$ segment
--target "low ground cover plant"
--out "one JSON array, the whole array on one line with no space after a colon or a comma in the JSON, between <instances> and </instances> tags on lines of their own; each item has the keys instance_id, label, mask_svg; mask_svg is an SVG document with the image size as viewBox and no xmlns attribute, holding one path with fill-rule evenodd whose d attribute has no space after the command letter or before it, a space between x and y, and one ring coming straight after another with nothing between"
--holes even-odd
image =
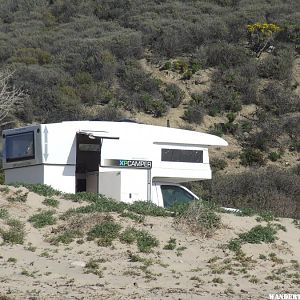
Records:
<instances>
[{"instance_id":1,"label":"low ground cover plant","mask_svg":"<svg viewBox=\"0 0 300 300\"><path fill-rule=\"evenodd\" d=\"M13 244L23 244L25 239L25 232L23 222L22 224L19 220L13 219L8 219L6 222L7 225L9 225L9 229L8 230L4 230L0 229L0 234L2 237L4 243Z\"/></svg>"},{"instance_id":2,"label":"low ground cover plant","mask_svg":"<svg viewBox=\"0 0 300 300\"><path fill-rule=\"evenodd\" d=\"M120 237L120 241L126 243L131 244L135 242L136 242L138 247L139 251L147 253L151 252L153 247L157 247L159 245L159 241L152 235L146 231L144 230L139 230L132 227L128 227L125 231L121 233Z\"/></svg>"},{"instance_id":3,"label":"low ground cover plant","mask_svg":"<svg viewBox=\"0 0 300 300\"><path fill-rule=\"evenodd\" d=\"M29 218L29 222L31 222L35 228L41 228L49 225L53 225L56 223L56 219L54 216L55 211L49 210L47 211L45 211L35 214Z\"/></svg>"},{"instance_id":4,"label":"low ground cover plant","mask_svg":"<svg viewBox=\"0 0 300 300\"><path fill-rule=\"evenodd\" d=\"M52 198L46 198L43 202L44 205L56 208L59 206L59 200Z\"/></svg>"},{"instance_id":5,"label":"low ground cover plant","mask_svg":"<svg viewBox=\"0 0 300 300\"><path fill-rule=\"evenodd\" d=\"M276 235L277 231L276 226L271 226L273 225L269 224L266 226L258 225L252 228L247 232L239 234L239 238L233 239L228 243L228 248L233 251L237 252L241 250L242 243L243 244L248 243L255 244L259 244L263 242L266 243L272 243L277 239Z\"/></svg>"},{"instance_id":6,"label":"low ground cover plant","mask_svg":"<svg viewBox=\"0 0 300 300\"><path fill-rule=\"evenodd\" d=\"M24 187L28 189L28 190L37 194L40 195L47 197L57 196L61 195L61 192L57 190L48 185L42 184L31 184L19 183L15 183L10 185L13 185L11 186L19 187L23 186Z\"/></svg>"},{"instance_id":7,"label":"low ground cover plant","mask_svg":"<svg viewBox=\"0 0 300 300\"><path fill-rule=\"evenodd\" d=\"M101 223L94 226L87 234L88 241L89 240L93 240L97 239L97 242L99 246L108 246L112 245L112 241L118 237L119 231L120 231L122 227L121 225L116 223L111 217L107 216Z\"/></svg>"}]
</instances>

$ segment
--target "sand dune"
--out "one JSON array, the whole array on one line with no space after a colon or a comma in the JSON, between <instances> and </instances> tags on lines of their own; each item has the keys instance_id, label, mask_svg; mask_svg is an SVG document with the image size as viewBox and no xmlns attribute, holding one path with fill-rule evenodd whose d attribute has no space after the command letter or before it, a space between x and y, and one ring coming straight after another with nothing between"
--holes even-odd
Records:
<instances>
[{"instance_id":1,"label":"sand dune","mask_svg":"<svg viewBox=\"0 0 300 300\"><path fill-rule=\"evenodd\" d=\"M155 217L147 216L141 224L117 213L109 213L113 220L122 225L122 230L129 226L148 231L159 240L159 247L154 247L152 253L141 253L135 244L124 244L117 237L109 247L98 246L96 242L85 237L77 238L69 244L53 244L48 241L71 224L59 219L56 224L36 229L28 220L33 214L50 208L43 204L45 197L29 192L24 202L13 201L9 197L28 192L25 188L19 188L0 186L0 232L7 232L10 227L8 220L12 218L19 220L25 224L25 239L23 244L2 243L0 249L0 293L4 299L209 299L268 299L270 293L300 293L300 231L290 218L271 222L282 225L277 234L278 239L272 243L250 244L245 242L239 255L228 249L227 244L233 238L259 224L266 225L264 221L258 223L255 217L243 217L221 213L222 226L211 238L204 238L196 234L192 234L174 227L172 217ZM77 203L55 196L59 203L58 208L54 208L56 217L70 209L86 205L84 202ZM106 213L95 213L84 216L79 226L91 226L103 217ZM169 251L163 248L172 237L177 247ZM5 210L9 215L5 216Z\"/></svg>"}]
</instances>

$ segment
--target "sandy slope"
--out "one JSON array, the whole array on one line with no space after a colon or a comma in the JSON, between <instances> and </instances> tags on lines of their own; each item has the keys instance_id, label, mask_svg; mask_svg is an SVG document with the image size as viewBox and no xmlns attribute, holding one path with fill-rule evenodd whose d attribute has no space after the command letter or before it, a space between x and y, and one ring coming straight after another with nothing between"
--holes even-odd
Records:
<instances>
[{"instance_id":1,"label":"sandy slope","mask_svg":"<svg viewBox=\"0 0 300 300\"><path fill-rule=\"evenodd\" d=\"M239 233L247 231L258 224L254 217L240 217L228 214L222 214L223 227L211 238L205 239L174 228L172 218L146 217L144 224L138 224L117 214L110 214L124 227L133 226L147 230L159 239L161 245L149 254L139 253L136 246L123 244L115 240L112 247L98 247L95 242L84 239L84 243L79 244L75 241L68 245L51 245L47 240L61 223L36 230L27 220L30 216L41 209L49 209L41 203L44 197L29 192L26 203L13 203L6 200L8 195L0 191L0 208L7 208L11 216L25 222L26 240L23 245L13 245L1 244L0 249L0 294L9 296L14 299L183 299L268 299L268 293L300 293L300 265L295 261L300 261L300 229L296 228L291 219L280 219L280 223L288 230L278 232L278 240L272 244L247 244L242 246L247 257L239 258L224 245ZM84 265L91 259L98 260L103 274L102 278L93 274L85 274L86 269ZM70 208L87 204L60 199L60 205L56 210L58 215ZM176 238L177 247L186 247L183 251L163 249L170 237ZM134 253L148 261L148 266L143 262L132 262L130 258ZM87 227L102 216L90 215ZM0 229L7 229L6 221L0 219ZM276 253L275 259L271 260L270 253ZM266 255L266 259L259 259L260 254ZM17 262L9 262L9 258L15 258ZM271 279L265 278L273 275Z\"/></svg>"}]
</instances>

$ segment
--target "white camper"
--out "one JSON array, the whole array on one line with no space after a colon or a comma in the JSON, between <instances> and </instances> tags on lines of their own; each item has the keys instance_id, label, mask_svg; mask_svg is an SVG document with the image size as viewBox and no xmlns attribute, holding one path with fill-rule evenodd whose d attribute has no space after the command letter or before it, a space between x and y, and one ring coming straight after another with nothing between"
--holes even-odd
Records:
<instances>
[{"instance_id":1,"label":"white camper","mask_svg":"<svg viewBox=\"0 0 300 300\"><path fill-rule=\"evenodd\" d=\"M63 192L72 193L85 191L100 193L120 201L131 202L138 200L148 200L160 206L168 206L175 200L189 201L196 198L192 192L180 185L180 183L211 178L208 150L208 146L227 146L227 142L218 136L186 130L127 122L83 121L72 121L59 123L35 125L3 131L3 165L6 183L22 182L27 183L40 183L49 185Z\"/></svg>"}]
</instances>

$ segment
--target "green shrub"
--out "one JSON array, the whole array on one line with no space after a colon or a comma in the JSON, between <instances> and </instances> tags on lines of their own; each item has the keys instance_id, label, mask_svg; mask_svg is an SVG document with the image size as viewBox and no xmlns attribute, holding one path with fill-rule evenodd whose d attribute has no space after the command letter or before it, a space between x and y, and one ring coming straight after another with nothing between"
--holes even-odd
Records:
<instances>
[{"instance_id":1,"label":"green shrub","mask_svg":"<svg viewBox=\"0 0 300 300\"><path fill-rule=\"evenodd\" d=\"M185 95L185 94L177 85L173 84L169 84L166 88L163 93L164 100L172 107L174 108L178 107L181 103Z\"/></svg>"},{"instance_id":2,"label":"green shrub","mask_svg":"<svg viewBox=\"0 0 300 300\"><path fill-rule=\"evenodd\" d=\"M23 186L27 188L30 191L42 196L49 197L54 196L61 195L61 192L52 188L53 187L43 184L31 184L19 183L11 184L11 185L17 187Z\"/></svg>"},{"instance_id":3,"label":"green shrub","mask_svg":"<svg viewBox=\"0 0 300 300\"><path fill-rule=\"evenodd\" d=\"M171 70L172 66L172 65L171 61L168 61L164 63L164 64L160 69L161 71L166 70Z\"/></svg>"},{"instance_id":4,"label":"green shrub","mask_svg":"<svg viewBox=\"0 0 300 300\"><path fill-rule=\"evenodd\" d=\"M17 244L23 244L24 242L25 235L23 231L20 231L20 229L14 228L10 228L8 231L2 232L2 238L4 243Z\"/></svg>"},{"instance_id":5,"label":"green shrub","mask_svg":"<svg viewBox=\"0 0 300 300\"><path fill-rule=\"evenodd\" d=\"M184 74L183 73L182 80L190 80L193 74L191 70L187 70Z\"/></svg>"},{"instance_id":6,"label":"green shrub","mask_svg":"<svg viewBox=\"0 0 300 300\"><path fill-rule=\"evenodd\" d=\"M182 74L188 71L189 67L189 66L188 62L181 60L175 60L172 64L172 70L175 71L176 71Z\"/></svg>"},{"instance_id":7,"label":"green shrub","mask_svg":"<svg viewBox=\"0 0 300 300\"><path fill-rule=\"evenodd\" d=\"M283 127L284 131L288 134L290 138L290 142L289 149L291 151L296 151L300 152L300 138L299 134L300 130L300 116L297 115L295 116L288 117L284 123Z\"/></svg>"},{"instance_id":8,"label":"green shrub","mask_svg":"<svg viewBox=\"0 0 300 300\"><path fill-rule=\"evenodd\" d=\"M85 267L85 273L89 273L99 276L101 278L103 277L103 273L99 268L98 260L96 260L90 259L87 263Z\"/></svg>"},{"instance_id":9,"label":"green shrub","mask_svg":"<svg viewBox=\"0 0 300 300\"><path fill-rule=\"evenodd\" d=\"M102 107L97 111L95 116L93 116L93 120L98 121L118 121L124 118L125 116L123 112L118 108L113 106L114 105L107 105L103 107Z\"/></svg>"},{"instance_id":10,"label":"green shrub","mask_svg":"<svg viewBox=\"0 0 300 300\"><path fill-rule=\"evenodd\" d=\"M15 244L23 244L25 239L25 235L24 226L19 220L12 219L8 219L7 221L7 225L11 226L10 227L7 231L3 230L0 230L0 233L2 237L4 243Z\"/></svg>"},{"instance_id":11,"label":"green shrub","mask_svg":"<svg viewBox=\"0 0 300 300\"><path fill-rule=\"evenodd\" d=\"M189 207L189 203L183 203L173 202L171 206L167 208L169 209L168 210L172 212L174 216L182 215L188 208Z\"/></svg>"},{"instance_id":12,"label":"green shrub","mask_svg":"<svg viewBox=\"0 0 300 300\"><path fill-rule=\"evenodd\" d=\"M296 228L300 229L300 220L298 220L294 219L292 222L292 224L294 224Z\"/></svg>"},{"instance_id":13,"label":"green shrub","mask_svg":"<svg viewBox=\"0 0 300 300\"><path fill-rule=\"evenodd\" d=\"M132 227L129 227L125 229L125 231L120 234L120 241L129 244L131 244L135 242L137 238L138 230Z\"/></svg>"},{"instance_id":14,"label":"green shrub","mask_svg":"<svg viewBox=\"0 0 300 300\"><path fill-rule=\"evenodd\" d=\"M239 152L237 151L230 151L232 152L228 152L226 155L227 158L232 160L238 158L239 156Z\"/></svg>"},{"instance_id":15,"label":"green shrub","mask_svg":"<svg viewBox=\"0 0 300 300\"><path fill-rule=\"evenodd\" d=\"M241 246L242 244L240 240L241 239L233 239L229 241L228 245L228 249L232 251L237 252L241 250Z\"/></svg>"},{"instance_id":16,"label":"green shrub","mask_svg":"<svg viewBox=\"0 0 300 300\"><path fill-rule=\"evenodd\" d=\"M50 206L56 208L59 206L59 201L55 199L51 198L46 198L42 203L47 206Z\"/></svg>"},{"instance_id":17,"label":"green shrub","mask_svg":"<svg viewBox=\"0 0 300 300\"><path fill-rule=\"evenodd\" d=\"M151 252L153 247L157 247L159 245L159 241L153 236L149 233L143 230L139 230L137 236L137 244L139 251L147 253Z\"/></svg>"},{"instance_id":18,"label":"green shrub","mask_svg":"<svg viewBox=\"0 0 300 300\"><path fill-rule=\"evenodd\" d=\"M245 166L251 166L256 165L260 166L265 164L265 161L264 156L261 151L251 148L245 148L247 149L243 149L241 154L240 155L241 164Z\"/></svg>"},{"instance_id":19,"label":"green shrub","mask_svg":"<svg viewBox=\"0 0 300 300\"><path fill-rule=\"evenodd\" d=\"M258 67L259 73L260 76L264 78L274 79L281 80L290 80L291 78L293 58L293 51L285 49L281 49L283 50L276 51L275 55L269 55L264 59L261 61Z\"/></svg>"},{"instance_id":20,"label":"green shrub","mask_svg":"<svg viewBox=\"0 0 300 300\"><path fill-rule=\"evenodd\" d=\"M77 83L82 85L83 84L88 84L92 83L93 79L90 73L82 71L80 71L75 74L74 78Z\"/></svg>"},{"instance_id":21,"label":"green shrub","mask_svg":"<svg viewBox=\"0 0 300 300\"><path fill-rule=\"evenodd\" d=\"M258 225L252 228L248 232L240 234L239 237L242 242L247 243L257 244L263 242L267 243L271 243L275 241L276 239L276 232L277 232L273 227L269 225L265 226Z\"/></svg>"},{"instance_id":22,"label":"green shrub","mask_svg":"<svg viewBox=\"0 0 300 300\"><path fill-rule=\"evenodd\" d=\"M69 244L74 241L75 237L76 238L82 237L82 233L80 231L76 230L68 229L70 230L67 230L61 234L58 235L50 239L51 244L58 245L59 243L68 244Z\"/></svg>"},{"instance_id":23,"label":"green shrub","mask_svg":"<svg viewBox=\"0 0 300 300\"><path fill-rule=\"evenodd\" d=\"M70 210L71 215L72 214L77 213L83 213L104 212L117 212L122 213L126 208L127 210L129 206L127 203L114 201L116 200L109 199L101 195L94 194L94 196L90 195L92 197L88 198L87 197L88 201L94 201L94 203L90 204L89 205L80 207L74 210ZM85 198L80 196L80 200Z\"/></svg>"},{"instance_id":24,"label":"green shrub","mask_svg":"<svg viewBox=\"0 0 300 300\"><path fill-rule=\"evenodd\" d=\"M229 123L233 123L236 118L237 115L235 113L231 112L226 115L226 116L228 120Z\"/></svg>"},{"instance_id":25,"label":"green shrub","mask_svg":"<svg viewBox=\"0 0 300 300\"><path fill-rule=\"evenodd\" d=\"M240 1L241 0L215 0L212 2L214 2L219 5L223 7L234 7L238 6L238 5Z\"/></svg>"},{"instance_id":26,"label":"green shrub","mask_svg":"<svg viewBox=\"0 0 300 300\"><path fill-rule=\"evenodd\" d=\"M32 64L41 64L39 65L49 64L51 61L51 55L50 53L39 48L22 48L17 50L16 56L12 58L12 61L17 63Z\"/></svg>"},{"instance_id":27,"label":"green shrub","mask_svg":"<svg viewBox=\"0 0 300 300\"><path fill-rule=\"evenodd\" d=\"M176 244L176 239L172 238L170 238L167 243L163 248L165 250L173 250L176 248L177 242Z\"/></svg>"},{"instance_id":28,"label":"green shrub","mask_svg":"<svg viewBox=\"0 0 300 300\"><path fill-rule=\"evenodd\" d=\"M7 261L7 262L16 263L17 261L17 259L13 257L9 257Z\"/></svg>"},{"instance_id":29,"label":"green shrub","mask_svg":"<svg viewBox=\"0 0 300 300\"><path fill-rule=\"evenodd\" d=\"M56 218L53 216L55 212L48 210L49 211L44 211L40 213L38 213L32 216L27 220L32 223L35 228L41 228L50 225L54 225L56 222Z\"/></svg>"},{"instance_id":30,"label":"green shrub","mask_svg":"<svg viewBox=\"0 0 300 300\"><path fill-rule=\"evenodd\" d=\"M145 112L145 113L152 114L153 114L154 117L160 117L164 115L167 111L167 107L165 103L161 100L153 98L153 97L148 94L146 94L142 96L142 107Z\"/></svg>"},{"instance_id":31,"label":"green shrub","mask_svg":"<svg viewBox=\"0 0 300 300\"><path fill-rule=\"evenodd\" d=\"M220 170L224 170L228 165L228 162L227 164L226 160L219 158L213 158L215 159L211 159L210 162L212 169L215 172Z\"/></svg>"},{"instance_id":32,"label":"green shrub","mask_svg":"<svg viewBox=\"0 0 300 300\"><path fill-rule=\"evenodd\" d=\"M300 102L298 97L294 95L292 91L288 88L284 87L277 83L269 83L264 89L258 101L258 105L262 105L266 111L268 111L276 115L280 115L285 114L291 112L295 112L299 110L300 106Z\"/></svg>"},{"instance_id":33,"label":"green shrub","mask_svg":"<svg viewBox=\"0 0 300 300\"><path fill-rule=\"evenodd\" d=\"M161 207L160 207L149 201L135 201L134 203L130 205L128 209L133 212L143 215L156 216L169 216L170 214L168 211Z\"/></svg>"},{"instance_id":34,"label":"green shrub","mask_svg":"<svg viewBox=\"0 0 300 300\"><path fill-rule=\"evenodd\" d=\"M86 192L77 192L79 193L72 194L67 193L63 194L63 198L67 200L70 200L74 202L79 202L83 201L92 202L97 202L97 201L102 199L102 196L96 193Z\"/></svg>"},{"instance_id":35,"label":"green shrub","mask_svg":"<svg viewBox=\"0 0 300 300\"><path fill-rule=\"evenodd\" d=\"M98 245L101 246L109 246L111 245L113 240L117 238L120 230L121 230L122 226L121 225L114 222L111 218L108 218L102 222L101 223L94 226L88 233L88 240L93 240L98 239Z\"/></svg>"},{"instance_id":36,"label":"green shrub","mask_svg":"<svg viewBox=\"0 0 300 300\"><path fill-rule=\"evenodd\" d=\"M241 93L232 86L227 86L219 82L212 82L209 92L203 95L203 103L204 107L208 112L211 116L215 116L217 113L224 112L239 112L242 108Z\"/></svg>"},{"instance_id":37,"label":"green shrub","mask_svg":"<svg viewBox=\"0 0 300 300\"><path fill-rule=\"evenodd\" d=\"M298 206L300 202L300 177L288 171L273 167L272 168L262 169L256 169L243 172L241 174L229 175L222 175L217 173L213 178L207 192L214 201L225 207L233 207L242 209L247 208L257 213L264 211L272 212L276 216L296 218L300 217Z\"/></svg>"},{"instance_id":38,"label":"green shrub","mask_svg":"<svg viewBox=\"0 0 300 300\"><path fill-rule=\"evenodd\" d=\"M4 208L1 208L0 211L0 219L7 219L9 215L8 210Z\"/></svg>"},{"instance_id":39,"label":"green shrub","mask_svg":"<svg viewBox=\"0 0 300 300\"><path fill-rule=\"evenodd\" d=\"M240 127L242 131L248 133L252 130L253 126L251 122L247 121L241 121L240 123Z\"/></svg>"},{"instance_id":40,"label":"green shrub","mask_svg":"<svg viewBox=\"0 0 300 300\"><path fill-rule=\"evenodd\" d=\"M192 123L200 124L204 121L203 120L205 114L205 110L201 104L197 104L196 102L192 101L190 101L188 106L186 110L184 111L184 115L183 117L187 122Z\"/></svg>"},{"instance_id":41,"label":"green shrub","mask_svg":"<svg viewBox=\"0 0 300 300\"><path fill-rule=\"evenodd\" d=\"M230 44L223 42L219 42L209 45L207 48L207 65L212 67L217 66L224 68L228 68L230 67L244 64L248 59L245 49L245 48L238 45Z\"/></svg>"},{"instance_id":42,"label":"green shrub","mask_svg":"<svg viewBox=\"0 0 300 300\"><path fill-rule=\"evenodd\" d=\"M144 215L136 214L132 212L128 211L124 211L121 215L121 217L126 217L131 219L138 223L143 223L145 221L145 217Z\"/></svg>"},{"instance_id":43,"label":"green shrub","mask_svg":"<svg viewBox=\"0 0 300 300\"><path fill-rule=\"evenodd\" d=\"M101 195L93 194L95 195L86 195L91 198L85 198L85 194L79 194L79 197L76 197L77 193L74 196L70 195L66 196L70 199L76 199L75 201L86 199L89 201L95 201L92 204L67 211L61 218L67 218L75 214L82 213L87 214L85 213L102 212L111 212L126 213L126 211L142 215L161 216L170 216L171 212L168 211L163 208L158 206L151 202L143 201L137 201L132 204L128 204L123 202L119 202L105 197Z\"/></svg>"},{"instance_id":44,"label":"green shrub","mask_svg":"<svg viewBox=\"0 0 300 300\"><path fill-rule=\"evenodd\" d=\"M271 147L273 148L278 147L278 139L282 133L283 129L282 131L281 121L277 118L272 117L270 114L267 114L263 116L260 116L261 120L259 126L260 126L260 130L259 131L255 131L249 134L249 135L245 142L246 142L245 146L247 145L246 144L250 147L256 148L262 151L266 151Z\"/></svg>"},{"instance_id":45,"label":"green shrub","mask_svg":"<svg viewBox=\"0 0 300 300\"><path fill-rule=\"evenodd\" d=\"M231 239L228 244L228 249L237 253L241 251L241 247L243 243L260 244L261 242L268 243L272 243L277 239L276 235L277 231L273 226L269 225L265 226L258 225L252 228L247 232L239 234L239 238Z\"/></svg>"},{"instance_id":46,"label":"green shrub","mask_svg":"<svg viewBox=\"0 0 300 300\"><path fill-rule=\"evenodd\" d=\"M275 152L270 152L268 156L269 159L274 162L281 158L282 157L282 153L280 153L273 151Z\"/></svg>"},{"instance_id":47,"label":"green shrub","mask_svg":"<svg viewBox=\"0 0 300 300\"><path fill-rule=\"evenodd\" d=\"M215 135L220 136L220 137L224 134L236 134L237 130L238 132L239 125L235 123L229 122L225 123L217 123L210 127L209 129L209 133Z\"/></svg>"},{"instance_id":48,"label":"green shrub","mask_svg":"<svg viewBox=\"0 0 300 300\"><path fill-rule=\"evenodd\" d=\"M159 241L149 233L143 230L138 230L134 228L130 227L120 234L120 240L125 243L131 244L136 241L139 251L147 253L151 252L153 247L157 247L159 245Z\"/></svg>"}]
</instances>

